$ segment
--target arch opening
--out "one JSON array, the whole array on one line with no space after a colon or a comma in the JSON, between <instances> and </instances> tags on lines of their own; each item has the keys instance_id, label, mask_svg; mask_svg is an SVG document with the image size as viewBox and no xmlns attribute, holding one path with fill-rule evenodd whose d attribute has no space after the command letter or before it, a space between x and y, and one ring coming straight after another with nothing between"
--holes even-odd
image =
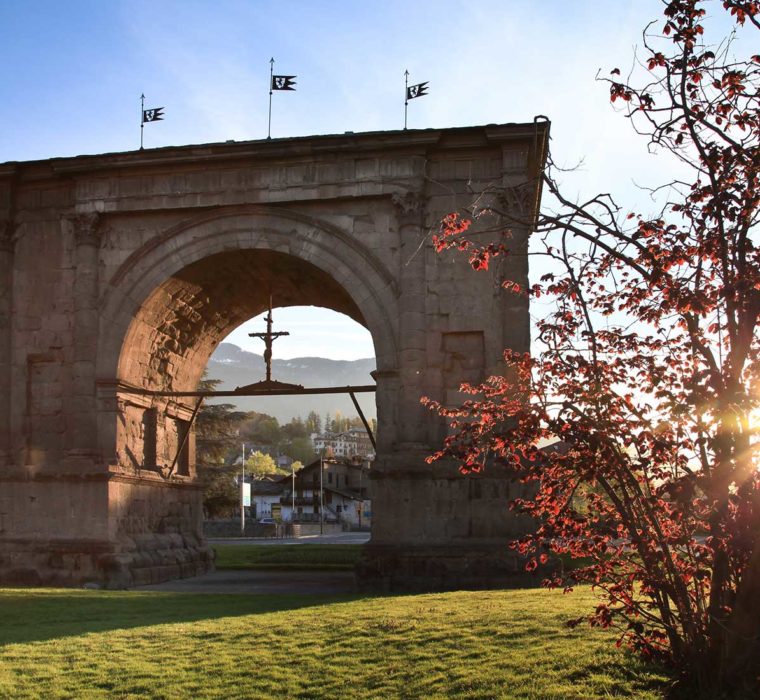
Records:
<instances>
[{"instance_id":1,"label":"arch opening","mask_svg":"<svg viewBox=\"0 0 760 700\"><path fill-rule=\"evenodd\" d=\"M213 351L231 332L269 308L270 294L275 307L319 306L344 314L366 328L365 318L353 298L328 272L301 258L272 250L236 249L213 254L189 264L174 273L148 294L131 321L119 357L117 380L122 387L134 387L162 392L196 391ZM141 396L125 390L117 394L116 457L120 469L135 472L145 470L191 477L195 476L195 449L190 425L196 401L188 397ZM363 383L372 383L368 374Z\"/></svg>"},{"instance_id":2,"label":"arch opening","mask_svg":"<svg viewBox=\"0 0 760 700\"><path fill-rule=\"evenodd\" d=\"M311 388L374 384L372 374L377 367L371 334L366 327L344 314L322 306L273 307L273 332L286 331L287 335L274 339L273 346L272 380ZM206 378L220 381L219 390L228 390L263 380L265 376L264 343L260 338L251 338L248 334L266 331L266 311L243 323L222 340L210 357L206 369ZM323 417L328 413L346 417L358 416L349 394L310 394L301 396L227 397L215 401L234 404L239 411L255 411L273 416L282 424L314 412ZM376 418L375 394L362 392L355 395L367 420Z\"/></svg>"},{"instance_id":3,"label":"arch opening","mask_svg":"<svg viewBox=\"0 0 760 700\"><path fill-rule=\"evenodd\" d=\"M125 339L119 363L118 379L131 385L165 391L191 391L195 389L212 352L231 331L268 308L270 294L277 307L318 305L343 313L366 327L366 321L352 297L327 272L295 256L268 250L235 250L215 254L192 263L178 271L152 292L135 315Z\"/></svg>"},{"instance_id":4,"label":"arch opening","mask_svg":"<svg viewBox=\"0 0 760 700\"><path fill-rule=\"evenodd\" d=\"M210 403L227 404L213 412L210 424L202 413L197 425L197 470L204 487L204 511L212 532L228 526L229 519L242 517L252 533L259 518L271 518L288 532L316 533L315 527L365 529L371 526L371 465L375 458L376 412L375 393L358 391L352 395L344 391L340 393L224 397L206 400ZM312 388L372 385L376 362L370 333L365 327L341 313L322 307L273 307L273 332L288 333L273 339L272 381ZM203 387L227 390L264 380L266 373L263 338L248 335L266 330L268 311L243 323L222 341L208 361ZM241 474L241 455L246 456L244 517L241 513L239 483L233 486L232 473ZM324 465L324 490L315 489L312 482L320 463ZM235 440L227 440L217 428L221 424L235 433Z\"/></svg>"}]
</instances>

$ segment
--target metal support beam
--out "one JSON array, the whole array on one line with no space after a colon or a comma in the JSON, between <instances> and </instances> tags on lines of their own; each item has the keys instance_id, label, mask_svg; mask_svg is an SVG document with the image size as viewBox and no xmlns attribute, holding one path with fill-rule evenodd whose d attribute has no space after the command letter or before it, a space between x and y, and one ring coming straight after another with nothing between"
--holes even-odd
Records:
<instances>
[{"instance_id":1,"label":"metal support beam","mask_svg":"<svg viewBox=\"0 0 760 700\"><path fill-rule=\"evenodd\" d=\"M349 393L355 407L364 425L375 452L377 451L376 443L375 438L368 422L357 400L353 391L350 391Z\"/></svg>"},{"instance_id":2,"label":"metal support beam","mask_svg":"<svg viewBox=\"0 0 760 700\"><path fill-rule=\"evenodd\" d=\"M187 429L178 446L178 448L171 466L168 473L167 477L170 477L173 473L182 451L186 445L195 420L201 407L204 397L201 395L196 405L188 423Z\"/></svg>"},{"instance_id":3,"label":"metal support beam","mask_svg":"<svg viewBox=\"0 0 760 700\"><path fill-rule=\"evenodd\" d=\"M162 397L198 397L199 399L191 417L188 428L176 454L168 475L173 473L182 450L186 444L191 428L204 399L217 397L254 396L304 395L345 393L349 394L367 432L373 448L377 450L375 437L367 420L354 394L376 392L376 385L350 385L342 387L328 387L285 389L250 390L242 389L231 391L163 391L146 389L129 385L119 382L116 390L123 393L130 393L140 395Z\"/></svg>"},{"instance_id":4,"label":"metal support beam","mask_svg":"<svg viewBox=\"0 0 760 700\"><path fill-rule=\"evenodd\" d=\"M376 385L363 385L336 387L325 387L288 389L213 391L165 391L145 389L120 383L116 387L117 392L160 397L201 397L206 398L215 397L260 396L301 395L347 393L359 393L376 392Z\"/></svg>"}]
</instances>

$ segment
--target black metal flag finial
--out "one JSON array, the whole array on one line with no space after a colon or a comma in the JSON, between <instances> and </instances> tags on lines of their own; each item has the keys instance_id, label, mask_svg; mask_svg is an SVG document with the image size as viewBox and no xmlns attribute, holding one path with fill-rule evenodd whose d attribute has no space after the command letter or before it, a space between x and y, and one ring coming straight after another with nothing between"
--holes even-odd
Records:
<instances>
[{"instance_id":1,"label":"black metal flag finial","mask_svg":"<svg viewBox=\"0 0 760 700\"><path fill-rule=\"evenodd\" d=\"M273 75L271 89L274 90L288 90L295 91L295 78L298 76L290 75Z\"/></svg>"},{"instance_id":2,"label":"black metal flag finial","mask_svg":"<svg viewBox=\"0 0 760 700\"><path fill-rule=\"evenodd\" d=\"M270 58L270 78L269 101L269 108L268 131L267 139L271 139L271 125L272 103L272 97L273 91L296 91L295 75L273 75L274 58Z\"/></svg>"},{"instance_id":3,"label":"black metal flag finial","mask_svg":"<svg viewBox=\"0 0 760 700\"><path fill-rule=\"evenodd\" d=\"M158 108L154 108L143 110L143 123L151 122L156 121L163 120L163 106Z\"/></svg>"},{"instance_id":4,"label":"black metal flag finial","mask_svg":"<svg viewBox=\"0 0 760 700\"><path fill-rule=\"evenodd\" d=\"M164 107L161 107L145 109L144 106L145 96L141 93L141 127L140 150L143 150L143 132L145 123L160 121L164 119Z\"/></svg>"},{"instance_id":5,"label":"black metal flag finial","mask_svg":"<svg viewBox=\"0 0 760 700\"><path fill-rule=\"evenodd\" d=\"M407 87L407 99L409 100L426 95L427 91L428 81L415 85Z\"/></svg>"},{"instance_id":6,"label":"black metal flag finial","mask_svg":"<svg viewBox=\"0 0 760 700\"><path fill-rule=\"evenodd\" d=\"M409 73L407 69L404 74L405 76L405 100L404 129L405 131L407 128L407 118L408 104L409 100L424 96L428 94L428 81L409 86L408 81Z\"/></svg>"}]
</instances>

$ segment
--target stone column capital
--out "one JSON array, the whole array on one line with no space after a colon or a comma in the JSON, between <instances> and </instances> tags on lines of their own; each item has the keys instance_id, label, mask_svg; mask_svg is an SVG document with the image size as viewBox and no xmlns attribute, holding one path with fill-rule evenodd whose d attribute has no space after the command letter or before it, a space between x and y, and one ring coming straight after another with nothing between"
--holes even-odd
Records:
<instances>
[{"instance_id":1,"label":"stone column capital","mask_svg":"<svg viewBox=\"0 0 760 700\"><path fill-rule=\"evenodd\" d=\"M535 188L531 183L527 182L521 183L501 188L497 191L496 196L499 208L512 218L519 219L523 219L532 216L535 205Z\"/></svg>"},{"instance_id":2,"label":"stone column capital","mask_svg":"<svg viewBox=\"0 0 760 700\"><path fill-rule=\"evenodd\" d=\"M15 245L15 239L14 235L16 226L14 222L9 218L0 218L0 252L13 252Z\"/></svg>"},{"instance_id":3,"label":"stone column capital","mask_svg":"<svg viewBox=\"0 0 760 700\"><path fill-rule=\"evenodd\" d=\"M102 232L101 229L101 217L99 213L95 212L89 213L78 213L67 216L66 219L73 230L77 247L82 246L86 246L99 247Z\"/></svg>"},{"instance_id":4,"label":"stone column capital","mask_svg":"<svg viewBox=\"0 0 760 700\"><path fill-rule=\"evenodd\" d=\"M425 199L421 192L410 190L391 193L391 200L393 204L400 223L405 224L420 221L424 211Z\"/></svg>"}]
</instances>

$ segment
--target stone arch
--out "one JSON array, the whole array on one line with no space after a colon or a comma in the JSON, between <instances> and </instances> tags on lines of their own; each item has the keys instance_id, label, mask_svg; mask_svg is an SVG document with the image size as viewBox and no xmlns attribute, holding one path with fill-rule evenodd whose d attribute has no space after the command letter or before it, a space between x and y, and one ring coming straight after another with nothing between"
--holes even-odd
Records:
<instances>
[{"instance_id":1,"label":"stone arch","mask_svg":"<svg viewBox=\"0 0 760 700\"><path fill-rule=\"evenodd\" d=\"M101 339L98 355L98 376L105 379L118 378L127 371L127 363L122 354L124 341L134 329L133 322L151 301L158 301L154 295L169 280L189 268L182 281L191 285L193 274L199 272L198 263L213 256L259 250L281 267L287 257L306 269L319 271L334 282L334 287L327 290L333 297L333 305L368 328L373 337L379 370L392 370L396 364L396 317L397 293L395 280L371 252L346 233L324 222L290 211L260 207L247 207L195 217L174 227L132 254L113 275L102 300ZM252 316L266 307L259 303Z\"/></svg>"},{"instance_id":2,"label":"stone arch","mask_svg":"<svg viewBox=\"0 0 760 700\"><path fill-rule=\"evenodd\" d=\"M270 289L276 306L319 305L343 312L369 329L373 339L378 369L387 379L381 380L377 396L379 422L390 426L394 412L391 383L397 363L396 335L397 303L396 282L374 255L354 238L332 225L291 211L262 207L244 207L208 213L176 225L134 252L111 277L103 299L97 372L102 384L114 379L118 385L170 391L194 391L212 351L231 330L267 308ZM108 455L122 439L113 433L117 422L125 422L116 405L111 405L100 417L101 448ZM101 398L114 398L109 390Z\"/></svg>"}]
</instances>

